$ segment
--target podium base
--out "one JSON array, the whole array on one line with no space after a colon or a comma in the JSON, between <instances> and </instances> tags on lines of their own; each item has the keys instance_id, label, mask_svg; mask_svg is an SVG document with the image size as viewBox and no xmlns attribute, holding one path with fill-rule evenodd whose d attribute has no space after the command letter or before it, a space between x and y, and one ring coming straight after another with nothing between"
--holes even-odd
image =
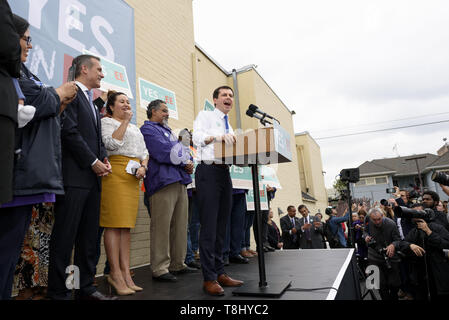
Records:
<instances>
[{"instance_id":1,"label":"podium base","mask_svg":"<svg viewBox=\"0 0 449 320\"><path fill-rule=\"evenodd\" d=\"M272 282L268 283L266 287L259 287L259 281L245 281L244 285L238 288L232 292L233 295L240 296L268 297L275 298L279 297L285 292L287 288L291 286L291 282Z\"/></svg>"}]
</instances>

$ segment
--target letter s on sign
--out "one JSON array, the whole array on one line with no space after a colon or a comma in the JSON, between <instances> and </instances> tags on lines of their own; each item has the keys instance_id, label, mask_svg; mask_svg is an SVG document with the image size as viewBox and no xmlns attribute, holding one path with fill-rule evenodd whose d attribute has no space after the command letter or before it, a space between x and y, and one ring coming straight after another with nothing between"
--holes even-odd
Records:
<instances>
[{"instance_id":1,"label":"letter s on sign","mask_svg":"<svg viewBox=\"0 0 449 320\"><path fill-rule=\"evenodd\" d=\"M105 51L105 54L100 54L98 50L94 47L92 47L88 50L90 51L112 61L115 61L115 55L114 50L111 44L101 32L99 27L103 27L111 35L114 31L114 30L107 20L100 16L94 16L91 21L91 26L92 32L94 36L103 47Z\"/></svg>"}]
</instances>

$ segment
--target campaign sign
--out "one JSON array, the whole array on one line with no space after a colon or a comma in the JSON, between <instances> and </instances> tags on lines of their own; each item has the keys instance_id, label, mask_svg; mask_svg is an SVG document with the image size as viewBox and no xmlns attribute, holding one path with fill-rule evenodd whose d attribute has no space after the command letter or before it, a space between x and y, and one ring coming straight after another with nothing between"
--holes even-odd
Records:
<instances>
[{"instance_id":1,"label":"campaign sign","mask_svg":"<svg viewBox=\"0 0 449 320\"><path fill-rule=\"evenodd\" d=\"M134 98L131 90L127 74L125 67L121 65L108 60L105 58L101 58L101 62L102 70L104 77L101 82L100 90L105 91L112 90L125 93L130 100ZM85 54L95 55L94 53L84 50Z\"/></svg>"},{"instance_id":2,"label":"campaign sign","mask_svg":"<svg viewBox=\"0 0 449 320\"><path fill-rule=\"evenodd\" d=\"M268 202L268 198L265 184L262 190L258 191L260 192L260 209L263 210L267 210L269 209ZM254 194L253 189L250 189L246 195L247 211L255 211L254 196Z\"/></svg>"},{"instance_id":3,"label":"campaign sign","mask_svg":"<svg viewBox=\"0 0 449 320\"><path fill-rule=\"evenodd\" d=\"M38 76L42 82L49 86L58 87L67 80L67 71L74 57L83 54L86 50L101 58L105 63L105 68L109 71L106 60L116 65L112 69L118 73L113 72L113 77L118 77L114 83L128 82L130 100L134 114L133 122L135 123L135 111L136 103L134 99L135 85L135 49L134 26L134 10L124 0L93 1L93 0L7 0L13 12L30 22L30 31L33 47L30 51L26 64L30 71ZM117 69L117 65L124 67Z\"/></svg>"},{"instance_id":4,"label":"campaign sign","mask_svg":"<svg viewBox=\"0 0 449 320\"><path fill-rule=\"evenodd\" d=\"M204 111L214 111L215 107L209 100L205 99L205 102Z\"/></svg>"},{"instance_id":5,"label":"campaign sign","mask_svg":"<svg viewBox=\"0 0 449 320\"><path fill-rule=\"evenodd\" d=\"M147 109L148 104L152 101L159 99L165 102L169 110L170 118L178 119L178 111L176 103L176 96L174 92L146 80L139 78L140 105L142 108Z\"/></svg>"}]
</instances>

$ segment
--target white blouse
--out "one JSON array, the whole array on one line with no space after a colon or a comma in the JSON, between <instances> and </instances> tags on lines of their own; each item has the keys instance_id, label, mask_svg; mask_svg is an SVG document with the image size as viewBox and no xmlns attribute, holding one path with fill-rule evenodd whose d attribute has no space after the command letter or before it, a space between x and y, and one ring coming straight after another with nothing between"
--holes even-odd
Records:
<instances>
[{"instance_id":1,"label":"white blouse","mask_svg":"<svg viewBox=\"0 0 449 320\"><path fill-rule=\"evenodd\" d=\"M143 161L147 158L149 154L147 150L143 135L136 125L129 123L124 136L123 140L118 140L113 138L112 135L120 126L121 122L109 117L105 117L101 119L102 129L102 139L107 151L108 156L115 155L120 155L134 158L138 158Z\"/></svg>"}]
</instances>

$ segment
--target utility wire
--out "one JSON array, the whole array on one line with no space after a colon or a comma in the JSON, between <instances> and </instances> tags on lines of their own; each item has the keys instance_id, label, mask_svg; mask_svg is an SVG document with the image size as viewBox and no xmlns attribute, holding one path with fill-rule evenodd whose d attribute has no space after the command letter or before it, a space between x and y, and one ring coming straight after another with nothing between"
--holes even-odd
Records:
<instances>
[{"instance_id":1,"label":"utility wire","mask_svg":"<svg viewBox=\"0 0 449 320\"><path fill-rule=\"evenodd\" d=\"M444 120L440 121L426 123L413 125L398 127L382 129L373 130L361 132L346 134L332 136L324 137L314 138L314 140L322 140L336 138L350 136L365 134L372 133L387 131L402 129L416 127L428 125L438 124L442 123L449 122L449 118L448 120Z\"/></svg>"},{"instance_id":2,"label":"utility wire","mask_svg":"<svg viewBox=\"0 0 449 320\"><path fill-rule=\"evenodd\" d=\"M438 116L442 115L449 114L449 112L442 112L440 113L431 114L416 116L410 117L385 121L381 121L369 123L355 125L353 126L345 127L345 129L358 128L358 127L376 125L378 126L383 124L386 123L402 121L409 120L417 119L427 117ZM340 128L334 128L332 129L312 130L309 132L312 134L322 133L332 131L337 131L342 129Z\"/></svg>"}]
</instances>

